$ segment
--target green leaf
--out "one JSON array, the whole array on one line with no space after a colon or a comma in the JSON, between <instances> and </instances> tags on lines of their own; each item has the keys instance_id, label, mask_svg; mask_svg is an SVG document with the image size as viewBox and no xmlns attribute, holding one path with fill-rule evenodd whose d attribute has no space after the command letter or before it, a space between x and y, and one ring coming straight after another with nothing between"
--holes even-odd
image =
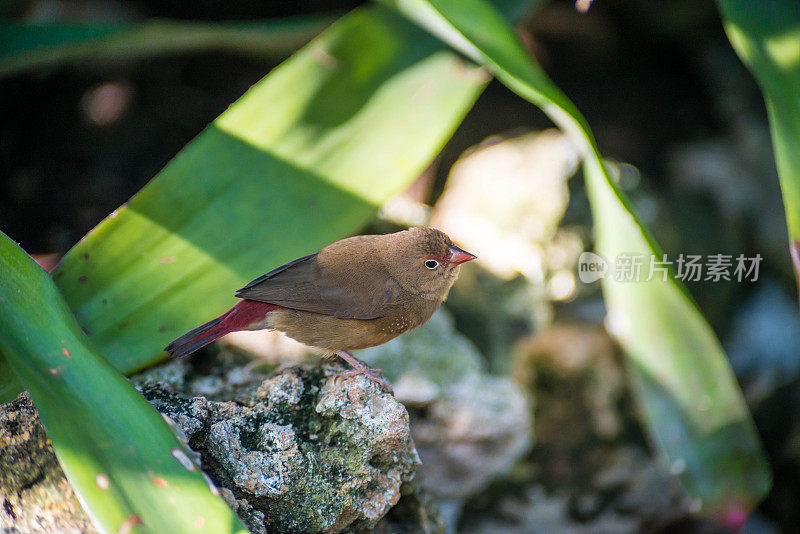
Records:
<instances>
[{"instance_id":1,"label":"green leaf","mask_svg":"<svg viewBox=\"0 0 800 534\"><path fill-rule=\"evenodd\" d=\"M790 240L790 250L800 293L800 149L800 57L800 4L795 0L761 0L757 2L746 0L718 0L718 6L724 18L724 27L734 48L744 63L754 75L761 88L765 101L771 129L774 153L781 185Z\"/></svg>"},{"instance_id":2,"label":"green leaf","mask_svg":"<svg viewBox=\"0 0 800 534\"><path fill-rule=\"evenodd\" d=\"M184 149L166 168L128 203L105 220L68 253L53 277L93 342L113 365L127 374L162 359L162 348L178 335L224 311L236 301L232 292L254 277L275 266L311 252L358 229L369 220L384 201L407 186L433 159L487 83L487 77L391 10L376 5L350 13L253 87Z\"/></svg>"},{"instance_id":3,"label":"green leaf","mask_svg":"<svg viewBox=\"0 0 800 534\"><path fill-rule=\"evenodd\" d=\"M246 23L210 23L163 20L152 20L139 23L75 24L43 25L0 21L0 76L61 63L101 59L110 60L130 59L177 52L213 49L266 57L283 58L307 42L333 21L331 17L307 17L303 18Z\"/></svg>"},{"instance_id":4,"label":"green leaf","mask_svg":"<svg viewBox=\"0 0 800 534\"><path fill-rule=\"evenodd\" d=\"M135 532L247 532L221 497L213 494L199 469L192 464L167 424L141 396L88 342L51 278L34 263L32 259L4 234L0 233L0 343L0 350L30 392L63 470L98 530L112 533L121 532L136 525Z\"/></svg>"},{"instance_id":5,"label":"green leaf","mask_svg":"<svg viewBox=\"0 0 800 534\"><path fill-rule=\"evenodd\" d=\"M665 282L656 276L650 282L616 282L612 276L604 279L603 286L612 332L625 349L639 398L644 409L645 421L656 443L703 511L733 526L741 523L770 487L770 473L750 415L721 346L684 287L671 276ZM607 170L585 119L531 58L496 11L483 0L398 0L396 4L401 11L492 71L510 89L540 107L568 134L582 151L599 252L611 259L623 253L661 258L662 253ZM649 263L642 271L644 280L648 275Z\"/></svg>"},{"instance_id":6,"label":"green leaf","mask_svg":"<svg viewBox=\"0 0 800 534\"><path fill-rule=\"evenodd\" d=\"M15 399L24 388L9 363L0 355L0 404L9 402Z\"/></svg>"}]
</instances>

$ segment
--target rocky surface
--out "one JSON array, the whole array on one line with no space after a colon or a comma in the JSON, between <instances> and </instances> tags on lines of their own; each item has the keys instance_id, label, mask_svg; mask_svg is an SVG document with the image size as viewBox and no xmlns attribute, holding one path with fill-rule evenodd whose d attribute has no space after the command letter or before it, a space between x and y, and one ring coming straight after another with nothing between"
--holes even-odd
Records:
<instances>
[{"instance_id":1,"label":"rocky surface","mask_svg":"<svg viewBox=\"0 0 800 534\"><path fill-rule=\"evenodd\" d=\"M90 533L96 532L63 474L35 409L28 394L23 392L15 401L0 406L0 487L0 532L11 533L45 532Z\"/></svg>"},{"instance_id":2,"label":"rocky surface","mask_svg":"<svg viewBox=\"0 0 800 534\"><path fill-rule=\"evenodd\" d=\"M363 376L338 376L339 365L325 365L319 368L287 368L249 389L243 387L237 402L212 400L177 392L164 383L147 379L141 386L142 393L153 406L176 423L187 436L190 446L201 453L204 468L217 484L231 491L243 518L253 532L265 529L270 532L340 532L346 529L371 528L399 501L403 484L411 481L419 461L410 434L408 414L402 404Z\"/></svg>"},{"instance_id":3,"label":"rocky surface","mask_svg":"<svg viewBox=\"0 0 800 534\"><path fill-rule=\"evenodd\" d=\"M425 495L412 482L419 460L410 434L408 413L401 403L363 376L339 376L343 366L336 364L284 368L271 375L241 374L242 366L228 355L221 359L222 366L210 365L200 357L197 363L175 362L140 375L136 380L143 395L176 429L177 433L198 453L205 472L215 481L224 497L253 533L364 532L377 528L377 532L442 532L442 520ZM0 525L10 532L64 531L89 532L93 530L64 477L27 394L0 410L0 466L4 506L0 514ZM193 394L198 389L222 396L234 396L236 400L216 400ZM380 520L400 502L389 518Z\"/></svg>"},{"instance_id":4,"label":"rocky surface","mask_svg":"<svg viewBox=\"0 0 800 534\"><path fill-rule=\"evenodd\" d=\"M412 432L422 463L419 470L422 486L436 498L449 524L454 527L464 501L485 488L493 479L509 470L530 448L532 441L532 400L511 378L491 375L486 372L486 364L474 345L456 330L447 310L439 310L427 324L383 345L359 352L358 356L370 365L382 368L394 385L397 398L409 408Z\"/></svg>"},{"instance_id":5,"label":"rocky surface","mask_svg":"<svg viewBox=\"0 0 800 534\"><path fill-rule=\"evenodd\" d=\"M638 422L621 355L601 327L579 323L559 323L523 340L515 350L514 377L536 395L535 424L536 442L530 453L515 464L511 471L465 503L457 531L467 534L526 534L532 532L554 532L570 534L699 533L703 534L729 532L719 525L699 518L696 513L700 503L688 497L674 473L648 449L648 443ZM742 532L772 533L768 527Z\"/></svg>"},{"instance_id":6,"label":"rocky surface","mask_svg":"<svg viewBox=\"0 0 800 534\"><path fill-rule=\"evenodd\" d=\"M677 526L687 515L687 504L676 480L659 468L642 449L635 447L621 447L612 451L604 451L602 461L596 455L592 463L598 472L583 482L580 489L560 485L554 490L539 482L525 484L501 495L486 496L482 506L492 509L492 513L470 515L459 531L465 534L526 534L532 532L555 532L563 534L632 534L640 532L671 532L670 525L678 532L725 532L710 524Z\"/></svg>"}]
</instances>

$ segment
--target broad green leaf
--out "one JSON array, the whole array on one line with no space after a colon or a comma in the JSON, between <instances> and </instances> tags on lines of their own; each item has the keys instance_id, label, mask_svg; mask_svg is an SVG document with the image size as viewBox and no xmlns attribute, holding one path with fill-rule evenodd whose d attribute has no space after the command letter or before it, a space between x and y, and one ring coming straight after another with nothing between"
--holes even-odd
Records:
<instances>
[{"instance_id":1,"label":"broad green leaf","mask_svg":"<svg viewBox=\"0 0 800 534\"><path fill-rule=\"evenodd\" d=\"M724 18L725 29L736 52L755 77L761 88L765 101L771 129L774 153L782 191L790 240L790 250L800 293L800 148L800 62L800 3L795 0L717 0L719 8Z\"/></svg>"},{"instance_id":2,"label":"broad green leaf","mask_svg":"<svg viewBox=\"0 0 800 534\"><path fill-rule=\"evenodd\" d=\"M97 528L102 532L205 532L214 533L247 532L221 497L214 495L199 469L192 464L167 424L128 382L89 343L52 280L32 259L4 234L0 234L0 350L30 392L63 470Z\"/></svg>"},{"instance_id":3,"label":"broad green leaf","mask_svg":"<svg viewBox=\"0 0 800 534\"><path fill-rule=\"evenodd\" d=\"M250 279L282 263L308 253L359 229L386 199L406 187L431 161L488 82L486 75L441 47L440 43L386 7L375 6L350 13L255 85L181 152L144 189L102 223L68 253L53 275L71 307L97 348L115 367L127 373L152 364L163 357L162 347L186 330L221 313L236 301L232 293Z\"/></svg>"},{"instance_id":4,"label":"broad green leaf","mask_svg":"<svg viewBox=\"0 0 800 534\"><path fill-rule=\"evenodd\" d=\"M603 286L612 332L625 349L647 425L660 451L665 455L703 511L731 525L739 525L770 487L770 474L752 420L720 344L685 289L670 275L666 282L655 276L650 282L616 282L612 276L604 279ZM588 190L595 223L597 250L610 260L624 253L661 259L662 253L607 170L585 119L531 58L496 11L482 0L397 0L397 8L493 72L505 85L546 112L582 148ZM648 276L648 264L642 270L644 281Z\"/></svg>"},{"instance_id":5,"label":"broad green leaf","mask_svg":"<svg viewBox=\"0 0 800 534\"><path fill-rule=\"evenodd\" d=\"M309 17L304 18L245 23L210 23L164 20L151 20L139 23L75 24L47 25L0 21L0 76L60 63L101 59L110 60L130 59L177 52L213 49L252 55L280 58L285 57L307 42L333 21L328 17Z\"/></svg>"},{"instance_id":6,"label":"broad green leaf","mask_svg":"<svg viewBox=\"0 0 800 534\"><path fill-rule=\"evenodd\" d=\"M20 392L24 390L24 389L9 363L0 355L0 403L5 403L14 400Z\"/></svg>"}]
</instances>

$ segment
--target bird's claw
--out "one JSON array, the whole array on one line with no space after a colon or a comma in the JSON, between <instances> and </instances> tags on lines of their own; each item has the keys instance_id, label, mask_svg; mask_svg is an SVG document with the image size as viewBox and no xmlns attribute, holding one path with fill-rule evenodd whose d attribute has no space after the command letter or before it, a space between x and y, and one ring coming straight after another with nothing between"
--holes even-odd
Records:
<instances>
[{"instance_id":1,"label":"bird's claw","mask_svg":"<svg viewBox=\"0 0 800 534\"><path fill-rule=\"evenodd\" d=\"M353 367L353 369L340 374L340 376L352 376L362 374L372 381L386 389L390 394L395 395L391 385L386 379L381 376L382 370L380 369L368 367L365 363L355 357L347 351L337 351L337 355Z\"/></svg>"},{"instance_id":2,"label":"bird's claw","mask_svg":"<svg viewBox=\"0 0 800 534\"><path fill-rule=\"evenodd\" d=\"M381 376L383 370L364 366L364 368L358 368L343 372L337 375L341 377L354 376L362 374L375 383L381 386L391 394L394 395L394 392L390 382Z\"/></svg>"}]
</instances>

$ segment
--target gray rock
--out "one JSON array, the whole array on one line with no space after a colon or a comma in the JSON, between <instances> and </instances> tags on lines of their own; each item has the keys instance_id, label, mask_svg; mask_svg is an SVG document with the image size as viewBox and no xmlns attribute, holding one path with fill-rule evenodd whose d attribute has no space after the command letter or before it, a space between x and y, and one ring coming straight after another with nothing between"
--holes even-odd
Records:
<instances>
[{"instance_id":1,"label":"gray rock","mask_svg":"<svg viewBox=\"0 0 800 534\"><path fill-rule=\"evenodd\" d=\"M410 436L408 413L398 401L363 376L338 376L339 363L312 369L288 368L253 387L249 394L241 392L241 402L215 401L179 393L160 383L148 382L141 387L143 395L160 411L171 418L185 432L191 446L202 454L203 468L219 486L230 490L241 517L253 532L265 528L270 532L337 532L372 528L401 499L401 485L411 481L419 460Z\"/></svg>"},{"instance_id":2,"label":"gray rock","mask_svg":"<svg viewBox=\"0 0 800 534\"><path fill-rule=\"evenodd\" d=\"M410 408L412 433L422 461L420 472L423 486L441 502L455 503L452 516L457 516L461 501L487 486L495 477L506 471L529 449L532 442L531 400L512 379L486 374L484 362L474 345L455 329L451 318L445 310L439 310L427 324L383 345L362 351L357 355L370 365L380 367L394 385L397 398Z\"/></svg>"},{"instance_id":3,"label":"gray rock","mask_svg":"<svg viewBox=\"0 0 800 534\"><path fill-rule=\"evenodd\" d=\"M195 450L195 459L218 487L221 495L253 533L307 533L368 532L377 526L380 533L409 532L442 533L441 516L412 481L419 459L410 436L408 411L398 401L363 376L339 376L344 366L337 363L311 368L287 368L265 378L256 374L233 385L228 378L219 391L236 392L237 401L213 400L177 391L177 387L202 389L213 379L228 375L235 362L224 357L217 368L207 362L175 362L137 377L141 392L173 428L179 438ZM0 408L0 496L0 529L4 532L94 532L93 526L80 506L60 468L29 397L25 394ZM399 501L401 505L389 518L380 521Z\"/></svg>"},{"instance_id":4,"label":"gray rock","mask_svg":"<svg viewBox=\"0 0 800 534\"><path fill-rule=\"evenodd\" d=\"M463 534L515 534L542 533L577 534L634 534L641 531L634 518L622 517L613 513L605 513L595 518L586 525L577 522L569 516L569 503L567 497L561 494L548 495L541 486L535 485L525 489L514 499L509 498L499 503L498 512L503 518L488 516L470 523L459 531Z\"/></svg>"},{"instance_id":5,"label":"gray rock","mask_svg":"<svg viewBox=\"0 0 800 534\"><path fill-rule=\"evenodd\" d=\"M355 530L359 534L368 532L372 534L404 534L412 532L416 534L445 534L445 522L439 508L430 496L420 487L419 482L415 481L401 486L402 496L400 502L378 523L374 529L366 530Z\"/></svg>"},{"instance_id":6,"label":"gray rock","mask_svg":"<svg viewBox=\"0 0 800 534\"><path fill-rule=\"evenodd\" d=\"M97 532L81 507L56 458L38 415L26 391L12 402L0 405L0 485L0 531L7 533L45 532L83 533Z\"/></svg>"},{"instance_id":7,"label":"gray rock","mask_svg":"<svg viewBox=\"0 0 800 534\"><path fill-rule=\"evenodd\" d=\"M382 345L356 352L358 356L370 365L382 369L385 375L392 381L396 398L408 406L426 406L434 400L446 396L449 389L474 380L485 372L485 363L475 346L464 336L455 330L452 317L445 309L439 309L426 324Z\"/></svg>"},{"instance_id":8,"label":"gray rock","mask_svg":"<svg viewBox=\"0 0 800 534\"><path fill-rule=\"evenodd\" d=\"M413 432L423 464L421 471L423 483L434 495L447 498L468 497L485 488L497 475L505 473L531 446L531 421L527 399L509 379L484 375L450 390L449 394L431 403L425 415L415 415L412 419Z\"/></svg>"}]
</instances>

